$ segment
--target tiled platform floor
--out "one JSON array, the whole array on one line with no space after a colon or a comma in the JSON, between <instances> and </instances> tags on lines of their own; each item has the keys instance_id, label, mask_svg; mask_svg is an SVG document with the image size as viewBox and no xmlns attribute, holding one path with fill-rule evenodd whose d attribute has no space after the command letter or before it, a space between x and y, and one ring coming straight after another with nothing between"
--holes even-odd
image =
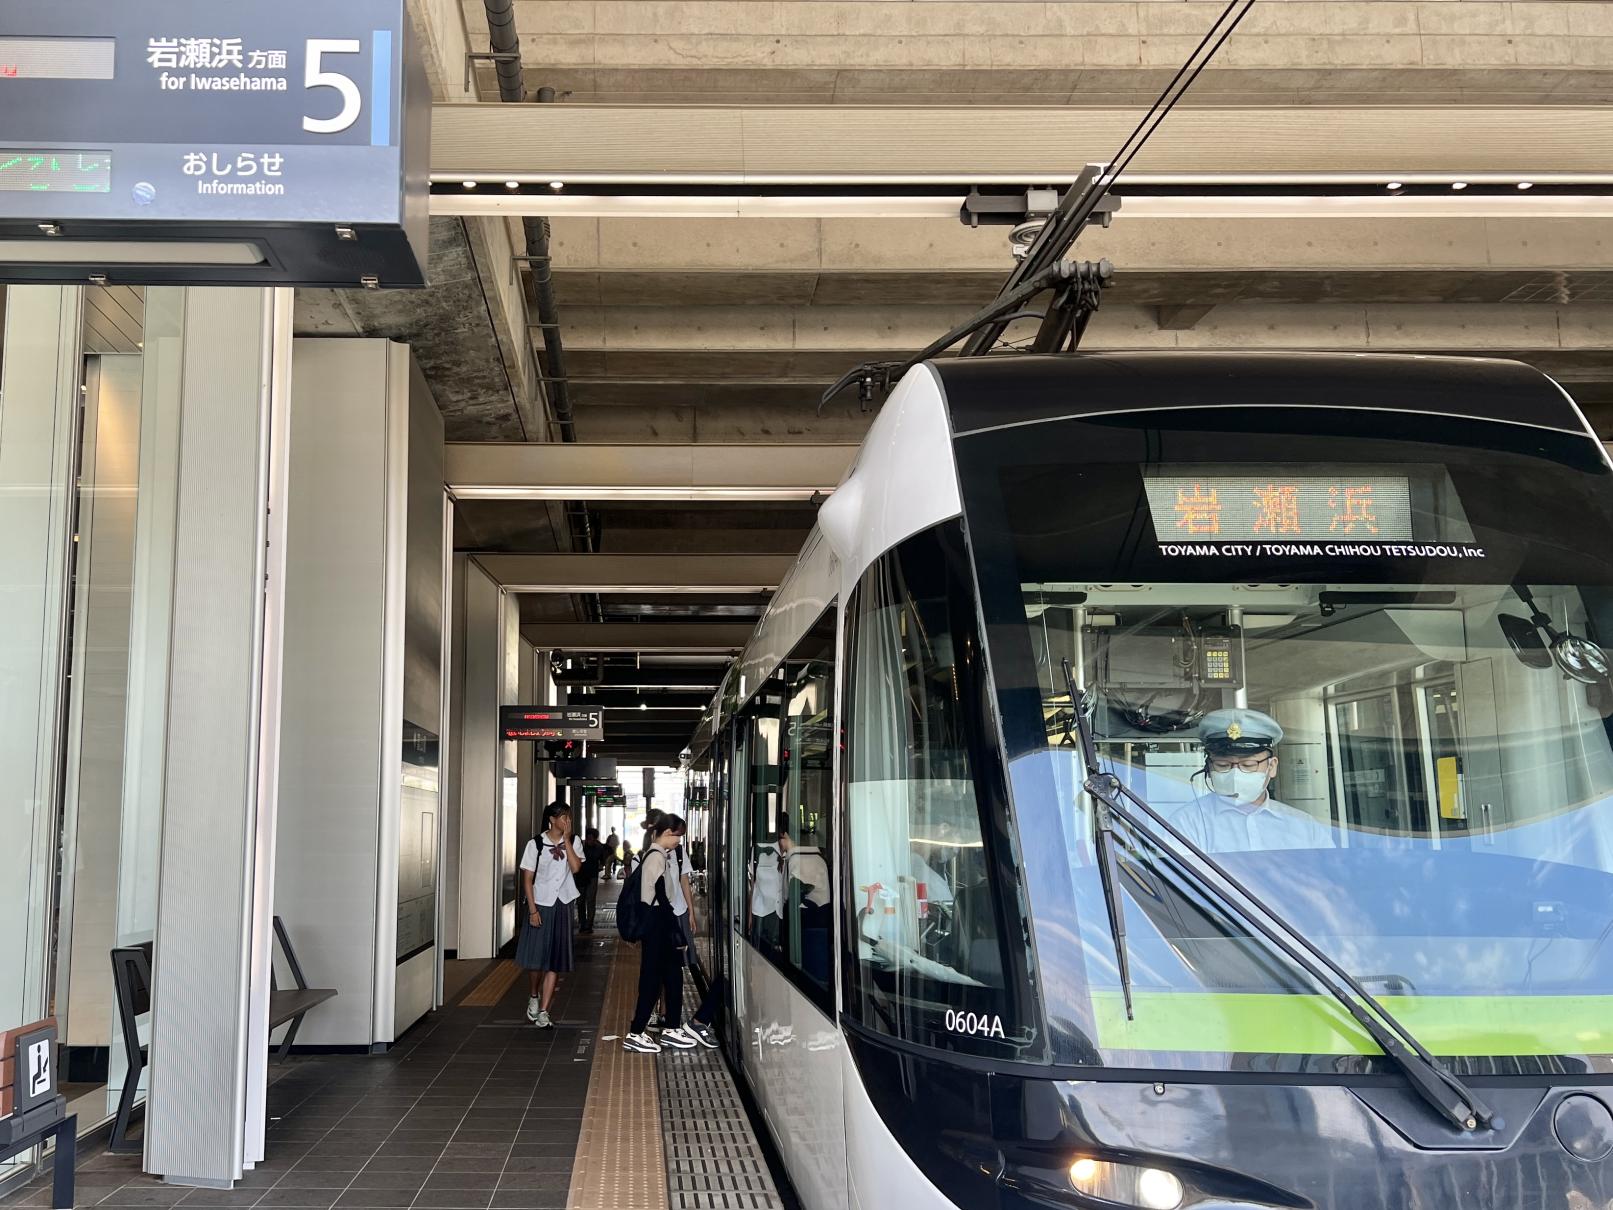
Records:
<instances>
[{"instance_id":1,"label":"tiled platform floor","mask_svg":"<svg viewBox=\"0 0 1613 1210\"><path fill-rule=\"evenodd\" d=\"M78 1206L241 1210L254 1207L360 1210L544 1210L566 1206L588 1086L596 1032L616 944L613 931L578 938L577 969L563 984L556 1000L556 1029L537 1031L524 1021L525 978L516 979L491 1007L449 1007L428 1018L385 1055L298 1056L272 1066L267 1161L248 1173L236 1189L222 1192L170 1186L140 1172L140 1156L113 1156L97 1146L85 1150L78 1173ZM48 1181L39 1181L0 1203L7 1208L49 1206Z\"/></svg>"}]
</instances>

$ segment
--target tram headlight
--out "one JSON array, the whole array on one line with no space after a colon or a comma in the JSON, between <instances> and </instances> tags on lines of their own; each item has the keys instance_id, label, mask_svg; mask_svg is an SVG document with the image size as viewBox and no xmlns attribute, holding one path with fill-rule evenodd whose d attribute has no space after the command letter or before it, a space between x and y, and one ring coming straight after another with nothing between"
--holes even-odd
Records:
<instances>
[{"instance_id":1,"label":"tram headlight","mask_svg":"<svg viewBox=\"0 0 1613 1210\"><path fill-rule=\"evenodd\" d=\"M1089 1157L1075 1159L1069 1169L1069 1179L1073 1188L1087 1196L1124 1205L1140 1207L1144 1210L1178 1210L1186 1193L1182 1181L1173 1174L1162 1169L1097 1160Z\"/></svg>"}]
</instances>

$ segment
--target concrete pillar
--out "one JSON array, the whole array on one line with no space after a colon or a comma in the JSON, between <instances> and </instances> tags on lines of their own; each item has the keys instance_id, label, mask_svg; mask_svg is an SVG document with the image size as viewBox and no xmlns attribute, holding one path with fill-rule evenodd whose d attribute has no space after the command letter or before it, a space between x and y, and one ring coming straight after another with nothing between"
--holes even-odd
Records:
<instances>
[{"instance_id":1,"label":"concrete pillar","mask_svg":"<svg viewBox=\"0 0 1613 1210\"><path fill-rule=\"evenodd\" d=\"M180 424L173 562L160 869L158 883L146 1166L174 1183L227 1188L261 1151L273 851L281 577L280 566L284 456L292 292L248 289L189 290L183 321Z\"/></svg>"},{"instance_id":2,"label":"concrete pillar","mask_svg":"<svg viewBox=\"0 0 1613 1210\"><path fill-rule=\"evenodd\" d=\"M516 805L513 783L506 797L503 746L498 737L498 708L503 697L502 647L504 595L498 585L467 556L455 556L456 606L453 615L456 650L463 653L452 672L458 701L454 713L456 792L454 811L457 839L457 951L460 958L491 958L514 931L514 906L504 901L505 836L513 847Z\"/></svg>"},{"instance_id":3,"label":"concrete pillar","mask_svg":"<svg viewBox=\"0 0 1613 1210\"><path fill-rule=\"evenodd\" d=\"M541 818L542 807L550 800L541 797L542 788L533 756L534 745L528 742L505 745L509 760L517 772L521 824L518 830L521 845L524 849L524 838L533 835L531 825L534 818ZM512 705L536 704L534 651L530 643L520 638L518 632L513 653L517 664L516 674L517 684ZM509 613L518 613L518 597L507 596Z\"/></svg>"},{"instance_id":4,"label":"concrete pillar","mask_svg":"<svg viewBox=\"0 0 1613 1210\"><path fill-rule=\"evenodd\" d=\"M276 899L307 978L315 986L336 988L339 996L306 1019L298 1042L383 1048L433 1007L435 997L443 585L443 432L441 415L406 346L381 340L297 340L287 548L287 592Z\"/></svg>"}]
</instances>

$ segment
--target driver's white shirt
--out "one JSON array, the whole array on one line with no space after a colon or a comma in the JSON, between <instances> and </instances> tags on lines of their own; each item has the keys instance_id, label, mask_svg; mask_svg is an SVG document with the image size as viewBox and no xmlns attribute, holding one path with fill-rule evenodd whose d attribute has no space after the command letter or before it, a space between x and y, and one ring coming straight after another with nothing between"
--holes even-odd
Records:
<instances>
[{"instance_id":1,"label":"driver's white shirt","mask_svg":"<svg viewBox=\"0 0 1613 1210\"><path fill-rule=\"evenodd\" d=\"M1232 799L1212 793L1203 793L1180 807L1171 818L1171 822L1201 849L1212 853L1336 847L1336 840L1332 828L1310 815L1269 796L1257 807L1250 809Z\"/></svg>"}]
</instances>

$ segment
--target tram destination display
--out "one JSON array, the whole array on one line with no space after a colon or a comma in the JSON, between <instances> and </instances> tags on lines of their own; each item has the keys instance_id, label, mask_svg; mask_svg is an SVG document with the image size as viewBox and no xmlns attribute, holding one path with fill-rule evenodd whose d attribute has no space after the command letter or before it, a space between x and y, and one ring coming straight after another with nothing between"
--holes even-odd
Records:
<instances>
[{"instance_id":1,"label":"tram destination display","mask_svg":"<svg viewBox=\"0 0 1613 1210\"><path fill-rule=\"evenodd\" d=\"M1170 538L1254 541L1357 538L1402 541L1413 539L1410 480L1403 475L1221 474L1212 469L1207 473L1144 475L1144 486L1160 540Z\"/></svg>"},{"instance_id":2,"label":"tram destination display","mask_svg":"<svg viewBox=\"0 0 1613 1210\"><path fill-rule=\"evenodd\" d=\"M0 48L0 110L8 118L0 135L0 281L419 287L424 285L431 97L405 0L279 0L271 5L229 5L210 0L142 0L140 4L108 5L97 0L11 0Z\"/></svg>"},{"instance_id":3,"label":"tram destination display","mask_svg":"<svg viewBox=\"0 0 1613 1210\"><path fill-rule=\"evenodd\" d=\"M534 706L504 706L500 712L501 737L504 741L603 740L603 712L599 709Z\"/></svg>"}]
</instances>

